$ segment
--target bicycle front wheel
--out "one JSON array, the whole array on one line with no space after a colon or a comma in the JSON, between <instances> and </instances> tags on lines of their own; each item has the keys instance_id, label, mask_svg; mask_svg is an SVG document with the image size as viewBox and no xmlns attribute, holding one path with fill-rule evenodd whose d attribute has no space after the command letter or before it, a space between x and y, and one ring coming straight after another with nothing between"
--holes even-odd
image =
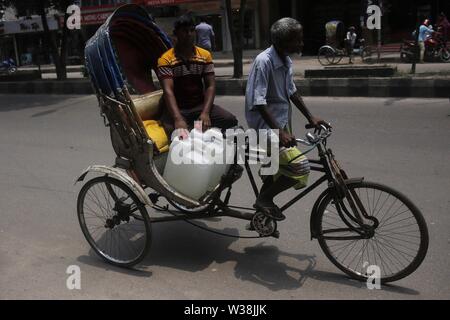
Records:
<instances>
[{"instance_id":1,"label":"bicycle front wheel","mask_svg":"<svg viewBox=\"0 0 450 320\"><path fill-rule=\"evenodd\" d=\"M366 223L373 226L371 234L362 236L356 230L361 226L350 218L345 223L339 213L345 211L352 212L347 198L337 201L334 193L329 193L322 202L318 210L319 232L318 238L320 246L332 263L345 273L357 280L366 281L370 276L367 271L368 266L375 266L379 268L380 283L386 283L400 280L414 272L424 260L428 247L429 239L427 227L424 219L418 208L405 196L392 188L379 184L368 182L361 182L348 185L349 191L356 194L368 215L376 220Z\"/></svg>"}]
</instances>

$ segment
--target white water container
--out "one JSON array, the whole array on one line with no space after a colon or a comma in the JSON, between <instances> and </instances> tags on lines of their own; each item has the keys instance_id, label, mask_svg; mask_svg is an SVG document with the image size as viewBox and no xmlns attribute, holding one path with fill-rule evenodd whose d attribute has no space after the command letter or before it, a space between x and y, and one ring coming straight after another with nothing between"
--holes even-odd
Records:
<instances>
[{"instance_id":1,"label":"white water container","mask_svg":"<svg viewBox=\"0 0 450 320\"><path fill-rule=\"evenodd\" d=\"M205 147L204 151L209 159L210 158L213 163L214 167L212 175L210 181L208 191L211 191L215 189L221 181L222 176L227 173L230 166L233 162L235 153L233 145L235 144L231 143L229 148L227 148L227 140L223 138L223 134L219 129L214 128L207 131L203 134L203 140L205 143Z\"/></svg>"},{"instance_id":2,"label":"white water container","mask_svg":"<svg viewBox=\"0 0 450 320\"><path fill-rule=\"evenodd\" d=\"M234 158L234 152L225 152L226 142L220 130L216 129L211 129L204 133L195 129L190 132L188 139L182 140L175 138L171 144L167 161L163 176L167 183L179 192L193 199L198 200L209 191L215 189L220 182L222 177L227 171ZM234 151L233 147L227 149Z\"/></svg>"},{"instance_id":3,"label":"white water container","mask_svg":"<svg viewBox=\"0 0 450 320\"><path fill-rule=\"evenodd\" d=\"M178 192L195 200L199 200L207 191L212 173L213 166L207 159L203 157L203 142L189 138L185 140L180 140L177 136L171 144L167 161L163 176L167 183Z\"/></svg>"}]
</instances>

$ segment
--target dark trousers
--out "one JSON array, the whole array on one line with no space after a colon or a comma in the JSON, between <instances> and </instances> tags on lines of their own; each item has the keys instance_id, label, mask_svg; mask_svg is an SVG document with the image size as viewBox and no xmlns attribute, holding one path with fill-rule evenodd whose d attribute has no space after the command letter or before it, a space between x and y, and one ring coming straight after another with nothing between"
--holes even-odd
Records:
<instances>
[{"instance_id":1,"label":"dark trousers","mask_svg":"<svg viewBox=\"0 0 450 320\"><path fill-rule=\"evenodd\" d=\"M222 129L222 131L237 126L238 122L235 116L231 113L221 107L217 105L213 105L210 112L211 126L213 127ZM194 125L194 121L198 120L203 109L203 105L202 105L189 109L180 109L180 111L190 129L192 129ZM160 119L169 138L175 129L172 115L168 111L165 107L163 113Z\"/></svg>"}]
</instances>

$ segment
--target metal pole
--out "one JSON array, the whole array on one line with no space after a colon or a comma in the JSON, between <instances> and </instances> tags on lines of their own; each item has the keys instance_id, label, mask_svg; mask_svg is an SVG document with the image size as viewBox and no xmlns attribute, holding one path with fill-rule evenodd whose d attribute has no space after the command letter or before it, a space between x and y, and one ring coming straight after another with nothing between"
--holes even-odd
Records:
<instances>
[{"instance_id":1,"label":"metal pole","mask_svg":"<svg viewBox=\"0 0 450 320\"><path fill-rule=\"evenodd\" d=\"M381 29L379 29L378 32L378 62L380 62L381 56L381 49L382 45L381 36Z\"/></svg>"},{"instance_id":2,"label":"metal pole","mask_svg":"<svg viewBox=\"0 0 450 320\"><path fill-rule=\"evenodd\" d=\"M420 59L419 39L420 26L420 22L419 13L417 9L417 4L415 5L416 9L416 13L417 17L416 24L415 45L413 49L413 53L414 53L413 57L413 61L411 70L411 74L415 74L416 72L416 66L417 60L415 59L419 58Z\"/></svg>"},{"instance_id":3,"label":"metal pole","mask_svg":"<svg viewBox=\"0 0 450 320\"><path fill-rule=\"evenodd\" d=\"M382 36L381 30L382 26L382 21L381 22L380 29L378 29L378 62L380 62L381 56ZM379 1L379 5L381 10L381 15L380 19L382 20L383 13L383 1L381 0Z\"/></svg>"}]
</instances>

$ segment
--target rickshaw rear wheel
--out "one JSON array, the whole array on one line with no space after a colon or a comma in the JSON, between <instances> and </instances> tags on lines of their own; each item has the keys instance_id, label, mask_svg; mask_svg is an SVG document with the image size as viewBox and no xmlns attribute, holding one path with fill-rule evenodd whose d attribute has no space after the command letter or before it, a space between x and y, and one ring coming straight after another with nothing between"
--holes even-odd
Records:
<instances>
[{"instance_id":1,"label":"rickshaw rear wheel","mask_svg":"<svg viewBox=\"0 0 450 320\"><path fill-rule=\"evenodd\" d=\"M132 190L121 181L107 176L93 178L85 184L80 191L77 202L77 213L81 229L86 239L96 254L111 264L122 267L132 267L143 260L151 246L151 225L147 210Z\"/></svg>"},{"instance_id":2,"label":"rickshaw rear wheel","mask_svg":"<svg viewBox=\"0 0 450 320\"><path fill-rule=\"evenodd\" d=\"M319 49L318 59L321 65L325 66L327 65L331 65L335 63L336 55L336 51L330 47L326 46L324 46Z\"/></svg>"}]
</instances>

